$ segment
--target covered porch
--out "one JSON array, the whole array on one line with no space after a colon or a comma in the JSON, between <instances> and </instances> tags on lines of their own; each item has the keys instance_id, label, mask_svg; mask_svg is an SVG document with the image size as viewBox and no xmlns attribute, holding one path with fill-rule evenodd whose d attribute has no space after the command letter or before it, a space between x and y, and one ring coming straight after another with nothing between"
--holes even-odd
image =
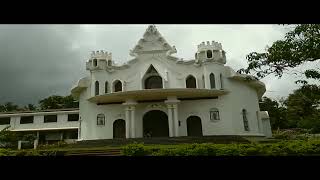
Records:
<instances>
[{"instance_id":1,"label":"covered porch","mask_svg":"<svg viewBox=\"0 0 320 180\"><path fill-rule=\"evenodd\" d=\"M216 99L220 96L224 95L228 93L226 90L206 89L184 88L179 88L175 89L148 89L140 90L109 93L93 97L87 100L98 105L119 104L123 105L125 117L123 122L114 122L113 126L122 124L122 130L116 129L114 127L113 131L122 132L126 134L121 137L130 138L142 138L136 135L136 111L137 105L145 103L154 103L154 107L158 104L165 104L166 109L163 111L151 108L150 110L142 114L142 125L143 137L179 137L179 127L180 125L178 109L180 102L186 100L212 99ZM113 138L117 138L121 136L114 133Z\"/></svg>"}]
</instances>

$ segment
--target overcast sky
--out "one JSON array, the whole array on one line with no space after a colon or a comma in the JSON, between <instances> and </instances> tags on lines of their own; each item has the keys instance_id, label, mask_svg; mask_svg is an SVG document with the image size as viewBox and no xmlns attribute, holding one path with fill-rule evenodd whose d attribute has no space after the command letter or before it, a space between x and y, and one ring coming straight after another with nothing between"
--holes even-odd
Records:
<instances>
[{"instance_id":1,"label":"overcast sky","mask_svg":"<svg viewBox=\"0 0 320 180\"><path fill-rule=\"evenodd\" d=\"M0 104L9 101L22 105L30 103L37 104L39 100L51 95L69 95L71 89L77 82L81 78L87 75L85 68L85 63L88 59L91 51L103 50L113 53L113 60L120 64L133 58L129 56L129 50L133 48L141 37L148 25L0 25ZM227 53L227 65L236 70L247 66L246 55L254 51L262 52L267 45L271 45L274 41L282 38L289 28L277 25L156 25L157 28L170 45L175 45L178 52L174 56L185 59L193 59L198 45L203 41L217 41L222 43L223 48ZM265 95L275 98L286 96L294 89L299 87L293 83L294 79L291 75L286 75L280 79L270 76L262 80L267 85L267 91Z\"/></svg>"}]
</instances>

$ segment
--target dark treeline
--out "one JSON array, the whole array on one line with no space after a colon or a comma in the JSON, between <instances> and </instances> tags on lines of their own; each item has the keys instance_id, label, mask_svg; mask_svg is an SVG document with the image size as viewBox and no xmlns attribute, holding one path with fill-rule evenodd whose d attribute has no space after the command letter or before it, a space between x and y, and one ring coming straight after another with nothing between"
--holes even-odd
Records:
<instances>
[{"instance_id":1,"label":"dark treeline","mask_svg":"<svg viewBox=\"0 0 320 180\"><path fill-rule=\"evenodd\" d=\"M79 103L73 99L73 98L71 95L67 96L63 96L53 95L39 101L39 104L37 105L31 104L21 107L11 102L7 102L3 104L0 104L0 112L4 112L23 111L34 111L39 110L54 109L73 108L77 108L79 107Z\"/></svg>"},{"instance_id":2,"label":"dark treeline","mask_svg":"<svg viewBox=\"0 0 320 180\"><path fill-rule=\"evenodd\" d=\"M282 99L278 101L267 97L264 97L260 105L260 110L269 112L270 120L271 125L273 130L279 129L296 128L310 129L312 133L320 133L320 86L314 85L304 85L296 90L285 99Z\"/></svg>"}]
</instances>

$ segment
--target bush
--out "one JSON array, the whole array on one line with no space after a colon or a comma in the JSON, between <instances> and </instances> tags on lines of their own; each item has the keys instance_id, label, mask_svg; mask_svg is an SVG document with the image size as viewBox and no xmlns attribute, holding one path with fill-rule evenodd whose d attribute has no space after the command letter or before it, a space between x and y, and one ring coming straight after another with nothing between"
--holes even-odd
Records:
<instances>
[{"instance_id":1,"label":"bush","mask_svg":"<svg viewBox=\"0 0 320 180\"><path fill-rule=\"evenodd\" d=\"M123 153L128 156L140 156L147 155L148 153L145 148L143 144L135 144L137 143L129 145L128 145L122 148Z\"/></svg>"},{"instance_id":2,"label":"bush","mask_svg":"<svg viewBox=\"0 0 320 180\"><path fill-rule=\"evenodd\" d=\"M68 146L68 143L67 143L63 141L60 141L54 144L42 144L37 147L40 149L46 149L59 148Z\"/></svg>"},{"instance_id":3,"label":"bush","mask_svg":"<svg viewBox=\"0 0 320 180\"><path fill-rule=\"evenodd\" d=\"M320 140L312 139L306 140L299 140L281 141L276 143L268 144L259 144L255 143L247 144L191 144L187 145L165 146L145 146L142 144L137 144L129 145L122 149L122 153L125 155L134 156L148 155L157 156L289 156L293 155L295 156L320 155Z\"/></svg>"},{"instance_id":4,"label":"bush","mask_svg":"<svg viewBox=\"0 0 320 180\"><path fill-rule=\"evenodd\" d=\"M308 139L310 136L310 132L311 134L312 130L297 128L293 128L295 129L287 129L276 131L273 133L273 137L276 139L282 139L286 140L301 139L301 140Z\"/></svg>"},{"instance_id":5,"label":"bush","mask_svg":"<svg viewBox=\"0 0 320 180\"><path fill-rule=\"evenodd\" d=\"M0 144L2 148L13 148L17 147L18 137L17 133L9 130L10 128L10 126L7 126L7 127L1 130L0 131Z\"/></svg>"},{"instance_id":6,"label":"bush","mask_svg":"<svg viewBox=\"0 0 320 180\"><path fill-rule=\"evenodd\" d=\"M0 156L9 156L10 155L10 151L8 149L0 148Z\"/></svg>"}]
</instances>

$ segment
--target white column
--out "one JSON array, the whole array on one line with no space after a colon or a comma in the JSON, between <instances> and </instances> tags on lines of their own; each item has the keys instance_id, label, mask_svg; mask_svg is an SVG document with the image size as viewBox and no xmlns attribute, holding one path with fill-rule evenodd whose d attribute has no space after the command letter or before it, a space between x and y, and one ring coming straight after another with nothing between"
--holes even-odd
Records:
<instances>
[{"instance_id":1,"label":"white column","mask_svg":"<svg viewBox=\"0 0 320 180\"><path fill-rule=\"evenodd\" d=\"M34 140L34 149L37 149L38 145L38 139Z\"/></svg>"},{"instance_id":2,"label":"white column","mask_svg":"<svg viewBox=\"0 0 320 180\"><path fill-rule=\"evenodd\" d=\"M175 136L175 137L179 135L179 126L178 117L177 104L181 101L176 98L178 97L173 96L172 97L168 97L168 100L165 101L166 105L167 103L168 109L169 127L171 134L170 138L171 137Z\"/></svg>"},{"instance_id":3,"label":"white column","mask_svg":"<svg viewBox=\"0 0 320 180\"><path fill-rule=\"evenodd\" d=\"M83 120L79 119L79 123L78 134L78 140L82 139L81 138L81 121Z\"/></svg>"},{"instance_id":4,"label":"white column","mask_svg":"<svg viewBox=\"0 0 320 180\"><path fill-rule=\"evenodd\" d=\"M174 136L173 129L173 122L172 109L172 105L170 104L167 105L168 109L168 116L169 130L169 137L173 137Z\"/></svg>"},{"instance_id":5,"label":"white column","mask_svg":"<svg viewBox=\"0 0 320 180\"><path fill-rule=\"evenodd\" d=\"M18 141L18 150L21 150L21 147L22 141Z\"/></svg>"},{"instance_id":6,"label":"white column","mask_svg":"<svg viewBox=\"0 0 320 180\"><path fill-rule=\"evenodd\" d=\"M131 138L135 138L135 122L136 124L135 119L135 107L133 106L131 106Z\"/></svg>"},{"instance_id":7,"label":"white column","mask_svg":"<svg viewBox=\"0 0 320 180\"><path fill-rule=\"evenodd\" d=\"M128 107L126 107L125 110L125 115L126 129L126 138L130 138L130 112Z\"/></svg>"},{"instance_id":8,"label":"white column","mask_svg":"<svg viewBox=\"0 0 320 180\"><path fill-rule=\"evenodd\" d=\"M61 132L60 137L60 141L64 140L63 139L63 132Z\"/></svg>"},{"instance_id":9,"label":"white column","mask_svg":"<svg viewBox=\"0 0 320 180\"><path fill-rule=\"evenodd\" d=\"M174 122L175 132L175 136L178 137L179 135L179 123L178 120L179 122L178 115L178 109L177 111L178 105L176 104L173 105L174 118Z\"/></svg>"}]
</instances>

